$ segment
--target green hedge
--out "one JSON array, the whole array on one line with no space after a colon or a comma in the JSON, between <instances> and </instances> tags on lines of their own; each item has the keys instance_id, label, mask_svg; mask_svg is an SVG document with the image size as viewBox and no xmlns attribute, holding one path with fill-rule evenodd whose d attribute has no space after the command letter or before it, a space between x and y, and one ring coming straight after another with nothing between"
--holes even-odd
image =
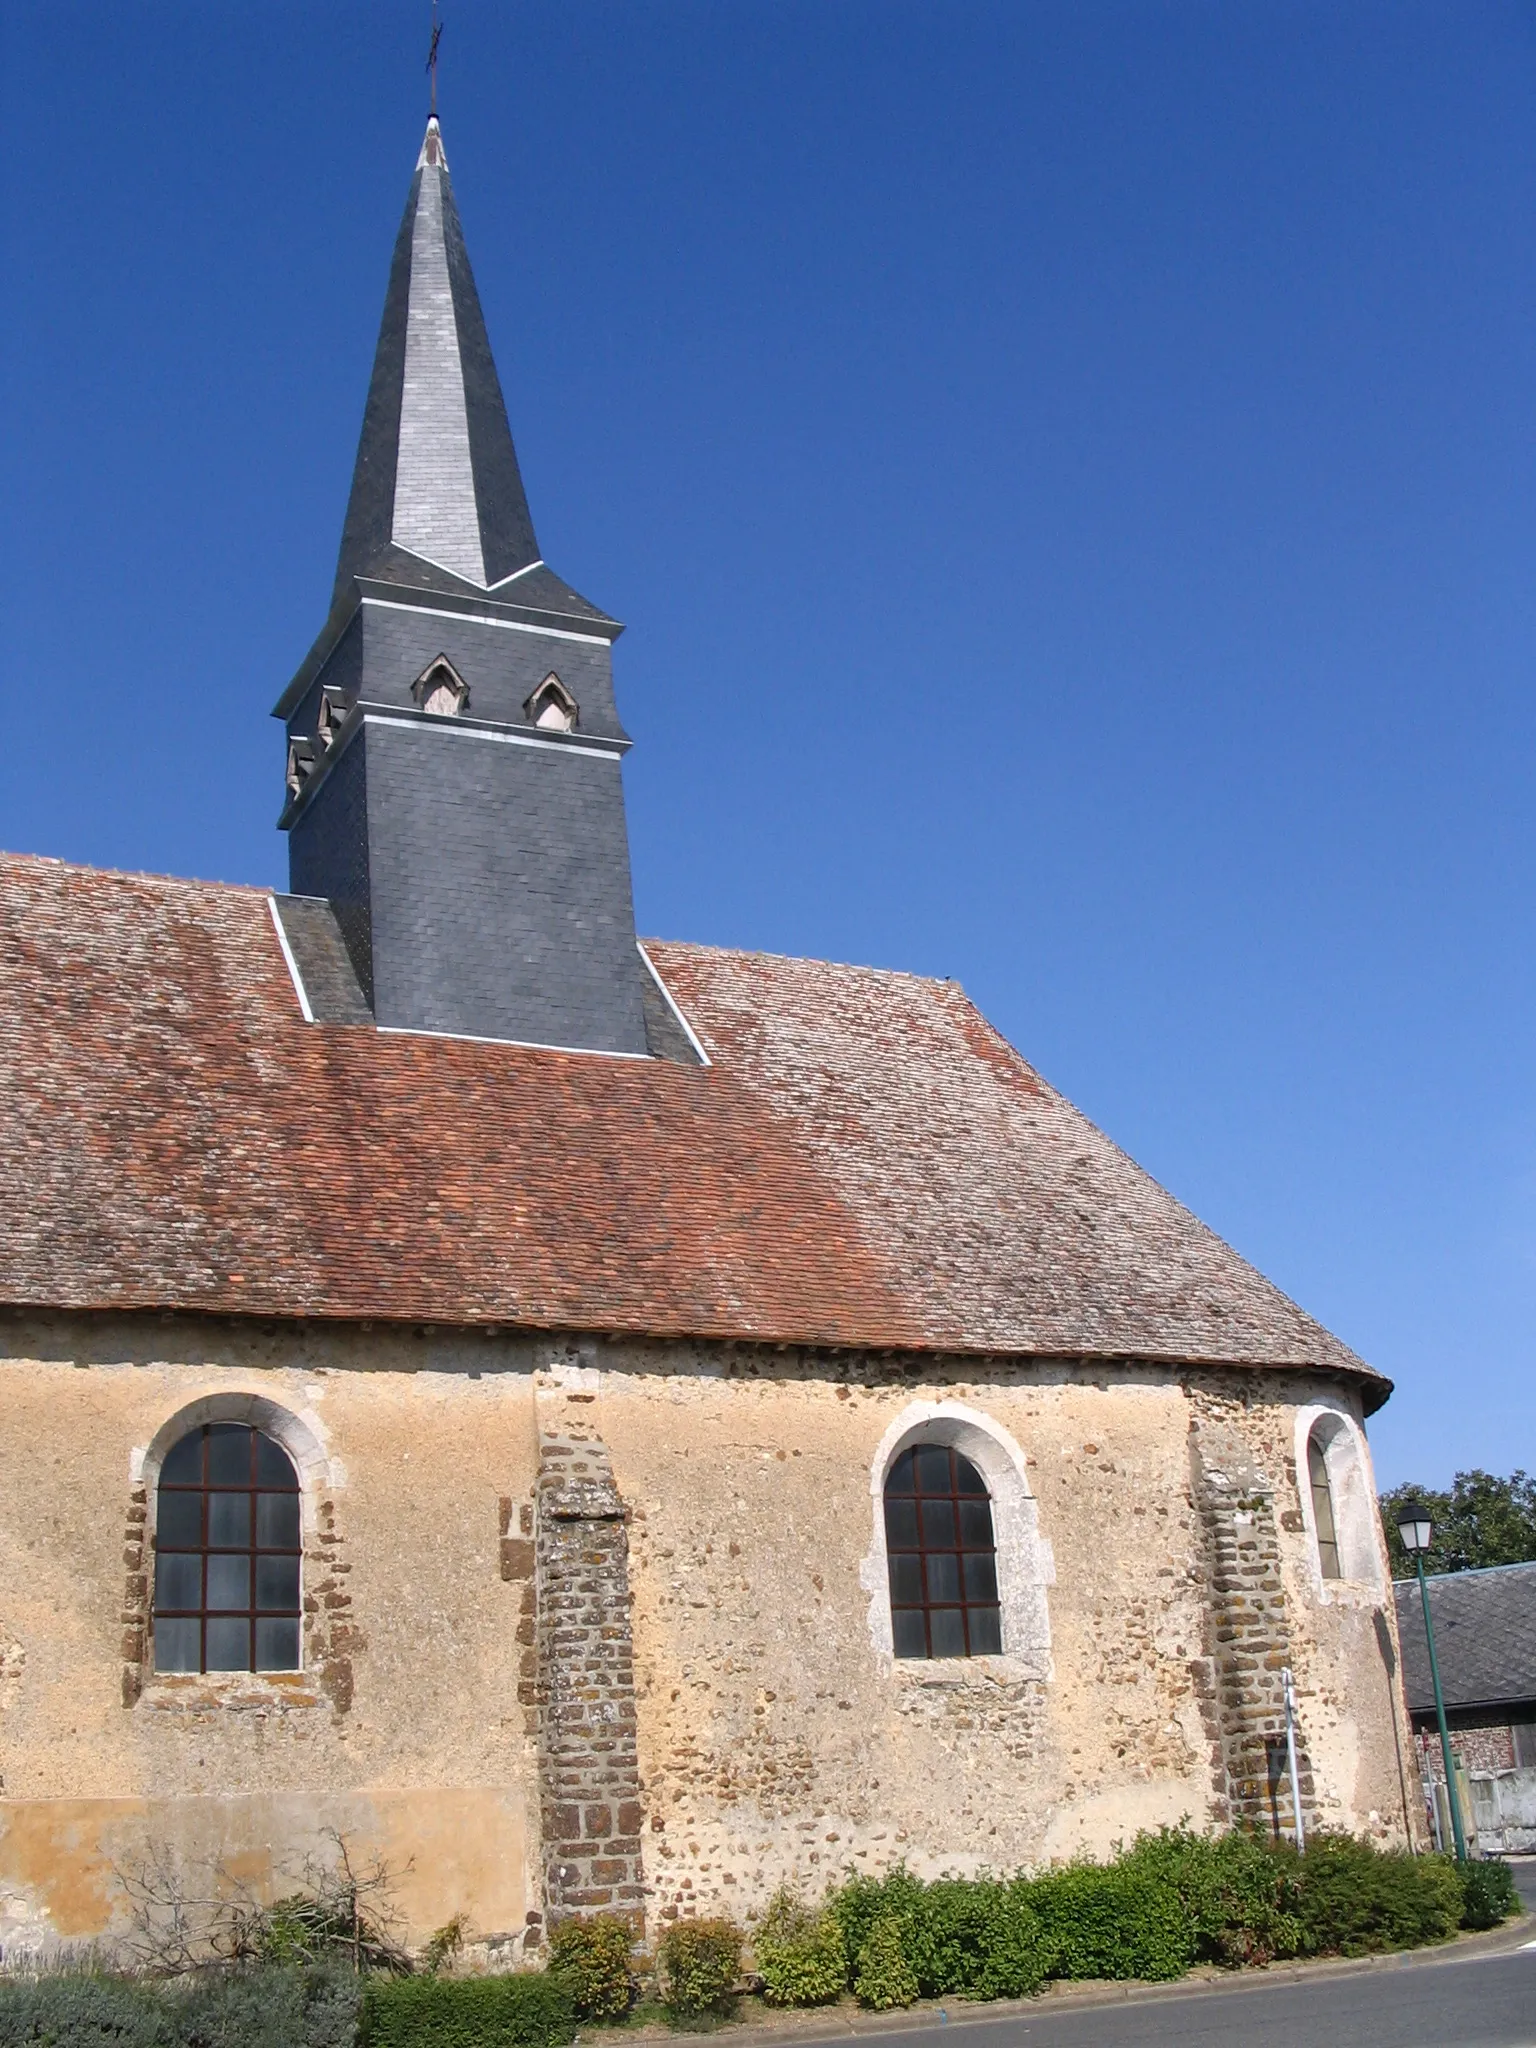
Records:
<instances>
[{"instance_id":1,"label":"green hedge","mask_svg":"<svg viewBox=\"0 0 1536 2048\"><path fill-rule=\"evenodd\" d=\"M1107 1865L1081 1861L1031 1877L921 1880L902 1867L879 1879L853 1876L829 1895L825 1908L841 1931L846 1988L874 2010L911 2003L918 1997L989 1998L1030 1995L1047 1979L1174 1979L1200 1961L1229 1967L1299 1956L1367 1954L1443 1941L1459 1927L1494 1926L1519 1906L1506 1868L1492 1863L1457 1867L1446 1858L1389 1851L1345 1835L1319 1833L1303 1855L1250 1832L1211 1837L1168 1828L1144 1835ZM820 1978L814 2000L796 1989L806 1972L783 1968L774 1928L766 1922L757 1960L773 2003L819 2003L832 1994ZM812 1911L781 1894L769 1916L803 1929L818 1923Z\"/></svg>"},{"instance_id":2,"label":"green hedge","mask_svg":"<svg viewBox=\"0 0 1536 2048\"><path fill-rule=\"evenodd\" d=\"M1509 1866L1501 1861L1477 1861L1462 1866L1463 1909L1461 1923L1464 1928L1477 1930L1493 1928L1521 1910L1519 1898Z\"/></svg>"},{"instance_id":3,"label":"green hedge","mask_svg":"<svg viewBox=\"0 0 1536 2048\"><path fill-rule=\"evenodd\" d=\"M890 2010L929 1996L987 2000L1030 1995L1050 1978L1175 1978L1199 1960L1230 1966L1296 1956L1359 1955L1444 1941L1459 1927L1492 1928L1519 1908L1508 1867L1387 1851L1345 1835L1317 1834L1304 1853L1241 1831L1214 1838L1169 1828L1144 1835L1107 1865L1078 1862L1032 1877L920 1880L902 1867L881 1878L851 1877L812 1907L781 1890L758 1931L756 1961L769 2002L790 2007L827 2003L850 1992L870 2010ZM0 2048L567 2048L580 2017L617 2018L631 1998L628 1929L615 1920L558 1928L552 1938L558 1966L545 1973L462 1979L436 1975L356 1978L319 1968L266 1966L169 1985L74 1970L0 1981ZM684 2016L728 2010L740 1968L741 1934L729 1921L678 1921L659 1942L660 1987L671 2010Z\"/></svg>"},{"instance_id":4,"label":"green hedge","mask_svg":"<svg viewBox=\"0 0 1536 2048\"><path fill-rule=\"evenodd\" d=\"M361 2048L559 2048L575 2039L576 2016L570 1988L558 1977L542 1972L459 1979L440 1977L376 1978L366 1984L358 2041Z\"/></svg>"},{"instance_id":5,"label":"green hedge","mask_svg":"<svg viewBox=\"0 0 1536 2048\"><path fill-rule=\"evenodd\" d=\"M361 1990L353 1976L313 1970L266 1968L172 1986L156 1986L114 1976L68 1972L0 1983L0 2048L20 2048L20 2044L48 2044L48 2048L354 2048Z\"/></svg>"},{"instance_id":6,"label":"green hedge","mask_svg":"<svg viewBox=\"0 0 1536 2048\"><path fill-rule=\"evenodd\" d=\"M771 1901L754 1939L754 1949L766 2001L779 2006L814 2006L840 1999L848 1985L848 1964L840 1920L830 1908L808 1909L785 1887Z\"/></svg>"},{"instance_id":7,"label":"green hedge","mask_svg":"<svg viewBox=\"0 0 1536 2048\"><path fill-rule=\"evenodd\" d=\"M1465 1905L1463 1882L1450 1858L1381 1851L1348 1835L1322 1834L1310 1841L1303 1857L1282 1848L1274 1852L1285 1873L1288 1902L1300 1922L1302 1953L1352 1956L1413 1947L1448 1939L1460 1925Z\"/></svg>"}]
</instances>

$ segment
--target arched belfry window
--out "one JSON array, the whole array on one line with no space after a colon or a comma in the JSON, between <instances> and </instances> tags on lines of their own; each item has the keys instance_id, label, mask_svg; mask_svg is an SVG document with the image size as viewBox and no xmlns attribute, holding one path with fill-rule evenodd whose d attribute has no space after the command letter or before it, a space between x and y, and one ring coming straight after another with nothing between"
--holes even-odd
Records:
<instances>
[{"instance_id":1,"label":"arched belfry window","mask_svg":"<svg viewBox=\"0 0 1536 2048\"><path fill-rule=\"evenodd\" d=\"M469 688L445 655L439 655L416 680L412 687L414 697L422 710L431 715L441 717L455 717L467 710L469 703Z\"/></svg>"},{"instance_id":2,"label":"arched belfry window","mask_svg":"<svg viewBox=\"0 0 1536 2048\"><path fill-rule=\"evenodd\" d=\"M1323 1423L1319 1423L1308 1433L1307 1455L1314 1524L1320 1572L1323 1579L1338 1579L1342 1577L1339 1539L1334 1500L1328 1467L1327 1445Z\"/></svg>"},{"instance_id":3,"label":"arched belfry window","mask_svg":"<svg viewBox=\"0 0 1536 2048\"><path fill-rule=\"evenodd\" d=\"M972 1461L949 1445L926 1443L907 1448L895 1461L884 1484L884 1510L894 1653L897 1658L928 1659L1001 1654L1001 1624L992 1504L985 1481Z\"/></svg>"},{"instance_id":4,"label":"arched belfry window","mask_svg":"<svg viewBox=\"0 0 1536 2048\"><path fill-rule=\"evenodd\" d=\"M159 1471L155 1540L154 1660L159 1672L290 1671L300 1667L300 1482L288 1453L268 1435L244 1423L214 1422L192 1429L170 1449Z\"/></svg>"},{"instance_id":5,"label":"arched belfry window","mask_svg":"<svg viewBox=\"0 0 1536 2048\"><path fill-rule=\"evenodd\" d=\"M525 702L524 709L530 723L543 730L560 731L574 731L578 723L579 711L576 701L556 673L550 672Z\"/></svg>"}]
</instances>

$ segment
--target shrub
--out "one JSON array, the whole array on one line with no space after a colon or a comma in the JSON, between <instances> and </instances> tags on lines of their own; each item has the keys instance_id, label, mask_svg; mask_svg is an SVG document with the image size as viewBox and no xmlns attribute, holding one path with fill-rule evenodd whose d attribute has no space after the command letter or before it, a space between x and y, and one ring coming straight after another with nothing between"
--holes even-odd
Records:
<instances>
[{"instance_id":1,"label":"shrub","mask_svg":"<svg viewBox=\"0 0 1536 2048\"><path fill-rule=\"evenodd\" d=\"M559 1977L541 1972L479 1978L371 1978L364 1988L359 2048L561 2048L575 2037L575 2012L570 1990Z\"/></svg>"},{"instance_id":2,"label":"shrub","mask_svg":"<svg viewBox=\"0 0 1536 2048\"><path fill-rule=\"evenodd\" d=\"M64 1973L0 1986L0 2044L47 2043L56 2048L212 2048L354 2048L361 1990L352 1975L292 1969L258 1969L202 1978L169 1988L118 1977Z\"/></svg>"},{"instance_id":3,"label":"shrub","mask_svg":"<svg viewBox=\"0 0 1536 2048\"><path fill-rule=\"evenodd\" d=\"M981 1999L1031 1997L1039 1990L1047 1972L1049 1956L1041 1925L1026 1884L1018 1881L1008 1886L995 1888L998 1895L988 1925L987 1940L980 1957L980 1969L967 1994Z\"/></svg>"},{"instance_id":4,"label":"shrub","mask_svg":"<svg viewBox=\"0 0 1536 2048\"><path fill-rule=\"evenodd\" d=\"M354 2048L362 1990L354 1974L328 1969L275 1968L243 1971L205 1978L167 1996L166 2005L173 2018L175 2040L189 2048Z\"/></svg>"},{"instance_id":5,"label":"shrub","mask_svg":"<svg viewBox=\"0 0 1536 2048\"><path fill-rule=\"evenodd\" d=\"M551 1934L550 1970L568 1984L578 2017L585 2019L620 2019L629 2011L633 1989L630 1971L631 1933L625 1922L607 1916L586 1920L566 1920L556 1925Z\"/></svg>"},{"instance_id":6,"label":"shrub","mask_svg":"<svg viewBox=\"0 0 1536 2048\"><path fill-rule=\"evenodd\" d=\"M1121 1861L1121 1868L1136 1869L1177 1895L1193 1936L1195 1958L1227 1967L1264 1963L1297 1954L1301 1944L1301 1925L1285 1908L1285 1875L1267 1840L1248 1828L1217 1837L1197 1835L1186 1827L1164 1829L1142 1834Z\"/></svg>"},{"instance_id":7,"label":"shrub","mask_svg":"<svg viewBox=\"0 0 1536 2048\"><path fill-rule=\"evenodd\" d=\"M424 1947L420 1959L421 1967L429 1974L438 1974L452 1967L462 1952L469 1929L466 1915L456 1912L448 1921L434 1930Z\"/></svg>"},{"instance_id":8,"label":"shrub","mask_svg":"<svg viewBox=\"0 0 1536 2048\"><path fill-rule=\"evenodd\" d=\"M1166 1980L1181 1976L1195 1958L1197 1943L1194 1925L1174 1887L1128 1858L1113 1865L1073 1864L1040 1877L1024 1888L1040 1920L1048 1974L1055 1977Z\"/></svg>"},{"instance_id":9,"label":"shrub","mask_svg":"<svg viewBox=\"0 0 1536 2048\"><path fill-rule=\"evenodd\" d=\"M878 2012L912 2004L919 1995L919 1985L905 1955L902 1924L893 1913L887 1912L877 1916L870 1925L858 1957L853 1988L860 2004Z\"/></svg>"},{"instance_id":10,"label":"shrub","mask_svg":"<svg viewBox=\"0 0 1536 2048\"><path fill-rule=\"evenodd\" d=\"M834 1894L830 1903L841 1927L845 1954L856 1969L876 1921L890 1916L901 1928L911 1923L921 1903L924 1885L903 1866L898 1866L879 1879L858 1875L850 1877Z\"/></svg>"},{"instance_id":11,"label":"shrub","mask_svg":"<svg viewBox=\"0 0 1536 2048\"><path fill-rule=\"evenodd\" d=\"M829 1903L818 1910L806 1907L787 1887L779 1890L770 1902L754 1942L755 1957L768 2003L784 2006L812 2006L837 2000L847 1988L847 1960L840 1919Z\"/></svg>"},{"instance_id":12,"label":"shrub","mask_svg":"<svg viewBox=\"0 0 1536 2048\"><path fill-rule=\"evenodd\" d=\"M658 1958L662 2000L670 2012L686 2016L728 2011L734 1986L740 1974L743 1939L741 1932L728 1918L680 1921L668 1927L659 1944Z\"/></svg>"},{"instance_id":13,"label":"shrub","mask_svg":"<svg viewBox=\"0 0 1536 2048\"><path fill-rule=\"evenodd\" d=\"M905 1951L922 1996L958 1995L975 1998L1029 1995L1039 1988L1046 1967L1039 1922L1024 1885L1011 1886L990 1878L971 1880L944 1878L924 1886L903 1926Z\"/></svg>"},{"instance_id":14,"label":"shrub","mask_svg":"<svg viewBox=\"0 0 1536 2048\"><path fill-rule=\"evenodd\" d=\"M1310 1839L1303 1855L1277 1847L1271 1851L1286 1870L1288 1904L1300 1923L1302 1947L1305 1953L1354 1955L1405 1948L1447 1939L1459 1925L1463 1909L1463 1885L1450 1858L1377 1850L1371 1843L1343 1834L1319 1833Z\"/></svg>"},{"instance_id":15,"label":"shrub","mask_svg":"<svg viewBox=\"0 0 1536 2048\"><path fill-rule=\"evenodd\" d=\"M1459 1869L1463 1898L1463 1906L1460 1923L1463 1928L1480 1930L1494 1927L1520 1910L1520 1902L1509 1867L1500 1860L1467 1862Z\"/></svg>"},{"instance_id":16,"label":"shrub","mask_svg":"<svg viewBox=\"0 0 1536 2048\"><path fill-rule=\"evenodd\" d=\"M0 1983L0 2043L5 2048L22 2048L22 2044L49 2043L51 2048L176 2048L176 2037L163 1999L146 1987L123 1979L80 1973L66 1972Z\"/></svg>"}]
</instances>

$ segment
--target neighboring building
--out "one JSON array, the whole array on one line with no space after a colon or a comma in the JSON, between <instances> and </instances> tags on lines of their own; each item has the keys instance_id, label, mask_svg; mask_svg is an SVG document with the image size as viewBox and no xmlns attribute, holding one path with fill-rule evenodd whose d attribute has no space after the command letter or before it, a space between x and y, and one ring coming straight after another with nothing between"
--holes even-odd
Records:
<instances>
[{"instance_id":1,"label":"neighboring building","mask_svg":"<svg viewBox=\"0 0 1536 2048\"><path fill-rule=\"evenodd\" d=\"M1165 1822L1291 1824L1280 1671L1296 1672L1306 1816L1395 1840L1419 1828L1364 1420L1390 1387L1157 1186L1006 1044L951 982L634 938L610 652L620 627L550 571L538 551L434 121L397 244L329 621L283 698L293 894L95 871L21 856L0 861L0 1769L0 1940L19 1950L121 1924L115 1870L151 1853L275 1886L333 1829L394 1864L414 1937L462 1910L502 1959L536 1948L551 1915L753 1910L777 1884L908 1860L921 1871L1042 1864Z\"/></svg>"},{"instance_id":2,"label":"neighboring building","mask_svg":"<svg viewBox=\"0 0 1536 2048\"><path fill-rule=\"evenodd\" d=\"M1473 1820L1481 1849L1536 1850L1536 1562L1430 1576L1427 1583L1437 1659L1453 1756L1470 1781ZM1416 1579L1394 1584L1405 1688L1421 1771L1430 1793L1445 1780L1419 1586Z\"/></svg>"}]
</instances>

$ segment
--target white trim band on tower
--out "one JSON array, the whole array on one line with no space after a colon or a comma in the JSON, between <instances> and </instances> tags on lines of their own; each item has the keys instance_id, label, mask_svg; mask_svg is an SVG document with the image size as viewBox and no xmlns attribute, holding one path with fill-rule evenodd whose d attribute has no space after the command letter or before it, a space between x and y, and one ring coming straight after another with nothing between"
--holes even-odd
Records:
<instances>
[{"instance_id":1,"label":"white trim band on tower","mask_svg":"<svg viewBox=\"0 0 1536 2048\"><path fill-rule=\"evenodd\" d=\"M364 595L360 601L363 606L370 605L456 620L469 620L495 627L599 646L611 646L611 636L590 634L499 618L474 611L446 609L384 599Z\"/></svg>"},{"instance_id":2,"label":"white trim band on tower","mask_svg":"<svg viewBox=\"0 0 1536 2048\"><path fill-rule=\"evenodd\" d=\"M361 721L365 725L377 725L432 732L459 738L532 748L559 754L576 754L618 763L622 757L619 745L598 747L561 740L536 738L530 735L493 730L471 724L462 723L456 718L422 714L412 719L364 710Z\"/></svg>"},{"instance_id":3,"label":"white trim band on tower","mask_svg":"<svg viewBox=\"0 0 1536 2048\"><path fill-rule=\"evenodd\" d=\"M275 895L269 894L267 901L279 943L299 1004L304 1021L311 1024L316 1021L295 956L284 928Z\"/></svg>"}]
</instances>

